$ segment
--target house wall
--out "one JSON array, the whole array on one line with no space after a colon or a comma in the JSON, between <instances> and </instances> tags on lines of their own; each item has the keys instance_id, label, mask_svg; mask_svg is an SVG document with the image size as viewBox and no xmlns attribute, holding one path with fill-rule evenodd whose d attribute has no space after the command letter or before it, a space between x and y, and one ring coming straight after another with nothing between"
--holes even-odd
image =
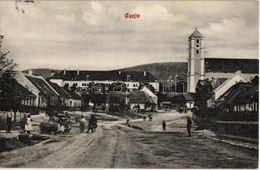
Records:
<instances>
[{"instance_id":1,"label":"house wall","mask_svg":"<svg viewBox=\"0 0 260 170\"><path fill-rule=\"evenodd\" d=\"M22 99L21 101L21 105L30 106L36 106L35 98L25 98L27 99Z\"/></svg>"},{"instance_id":2,"label":"house wall","mask_svg":"<svg viewBox=\"0 0 260 170\"><path fill-rule=\"evenodd\" d=\"M134 107L137 105L139 105L135 103L130 103L130 109L138 109ZM139 104L140 107L140 111L141 110L145 109L145 104Z\"/></svg>"},{"instance_id":3,"label":"house wall","mask_svg":"<svg viewBox=\"0 0 260 170\"><path fill-rule=\"evenodd\" d=\"M194 106L194 101L188 101L186 102L186 106L188 109L192 109Z\"/></svg>"},{"instance_id":4,"label":"house wall","mask_svg":"<svg viewBox=\"0 0 260 170\"><path fill-rule=\"evenodd\" d=\"M80 100L73 99L69 99L69 105L67 106L72 107L79 107L77 108L81 107L82 103L82 101Z\"/></svg>"},{"instance_id":5,"label":"house wall","mask_svg":"<svg viewBox=\"0 0 260 170\"><path fill-rule=\"evenodd\" d=\"M116 81L108 81L110 80L102 81L97 81L99 80L94 81L84 80L76 81L72 80L68 81L64 81L60 79L50 79L50 81L59 85L60 87L64 87L65 84L68 84L70 88L74 83L77 83L77 86L75 87L79 87L83 89L88 87L88 84L92 82L97 83L107 84L111 84L115 82ZM140 85L140 82L135 81L131 82L133 81L127 81L129 82L124 82L127 86L127 88L131 90L138 89ZM159 89L159 82L149 82L149 84L153 86L156 90L158 93ZM87 84L85 85L87 86L83 86L83 83Z\"/></svg>"},{"instance_id":6,"label":"house wall","mask_svg":"<svg viewBox=\"0 0 260 170\"><path fill-rule=\"evenodd\" d=\"M237 112L240 111L258 111L258 103L253 102L251 103L250 103L242 105L236 105L233 107L233 111Z\"/></svg>"}]
</instances>

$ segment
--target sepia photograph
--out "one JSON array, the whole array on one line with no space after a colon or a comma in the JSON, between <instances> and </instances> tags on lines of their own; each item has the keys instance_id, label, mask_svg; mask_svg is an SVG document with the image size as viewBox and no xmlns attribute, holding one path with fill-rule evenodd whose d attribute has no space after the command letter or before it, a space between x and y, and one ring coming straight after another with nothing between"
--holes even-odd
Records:
<instances>
[{"instance_id":1,"label":"sepia photograph","mask_svg":"<svg viewBox=\"0 0 260 170\"><path fill-rule=\"evenodd\" d=\"M228 1L166 0L146 0L142 1L130 0L96 0L0 0L0 168L120 168L143 169L259 169L259 1L253 0Z\"/></svg>"}]
</instances>

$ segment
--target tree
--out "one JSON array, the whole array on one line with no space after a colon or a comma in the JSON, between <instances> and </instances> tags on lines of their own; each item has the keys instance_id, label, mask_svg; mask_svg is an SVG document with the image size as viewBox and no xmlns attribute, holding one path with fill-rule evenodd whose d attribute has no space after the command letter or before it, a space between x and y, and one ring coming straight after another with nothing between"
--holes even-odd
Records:
<instances>
[{"instance_id":1,"label":"tree","mask_svg":"<svg viewBox=\"0 0 260 170\"><path fill-rule=\"evenodd\" d=\"M2 47L2 44L4 36L0 35L0 97L0 108L1 110L5 110L16 109L17 103L19 100L16 99L13 92L12 87L12 85L10 88L10 84L13 84L13 81L15 81L14 74L15 76L15 70L14 70L17 66L17 64L13 62L14 61L7 58L9 51L4 51Z\"/></svg>"},{"instance_id":2,"label":"tree","mask_svg":"<svg viewBox=\"0 0 260 170\"><path fill-rule=\"evenodd\" d=\"M213 89L214 91L211 81L209 79L205 79L203 80L199 80L196 86L196 97L195 106L196 106L201 110L205 110L207 107L207 100L209 100L211 98L213 94Z\"/></svg>"},{"instance_id":3,"label":"tree","mask_svg":"<svg viewBox=\"0 0 260 170\"><path fill-rule=\"evenodd\" d=\"M9 53L9 51L4 51L2 47L2 43L4 36L0 35L0 56L1 54L0 59L0 80L4 80L13 79L15 72L14 70L17 66L18 65L14 63L13 60L8 59L7 56Z\"/></svg>"}]
</instances>

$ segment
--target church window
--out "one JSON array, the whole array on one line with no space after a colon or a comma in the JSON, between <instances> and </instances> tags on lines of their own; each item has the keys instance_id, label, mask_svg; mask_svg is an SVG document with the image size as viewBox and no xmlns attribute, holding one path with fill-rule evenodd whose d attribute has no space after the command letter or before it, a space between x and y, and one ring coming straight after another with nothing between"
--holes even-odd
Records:
<instances>
[{"instance_id":1,"label":"church window","mask_svg":"<svg viewBox=\"0 0 260 170\"><path fill-rule=\"evenodd\" d=\"M197 39L196 42L199 43L199 39Z\"/></svg>"},{"instance_id":2,"label":"church window","mask_svg":"<svg viewBox=\"0 0 260 170\"><path fill-rule=\"evenodd\" d=\"M198 48L199 46L197 43L196 47Z\"/></svg>"},{"instance_id":3,"label":"church window","mask_svg":"<svg viewBox=\"0 0 260 170\"><path fill-rule=\"evenodd\" d=\"M196 54L199 54L199 50L196 50Z\"/></svg>"}]
</instances>

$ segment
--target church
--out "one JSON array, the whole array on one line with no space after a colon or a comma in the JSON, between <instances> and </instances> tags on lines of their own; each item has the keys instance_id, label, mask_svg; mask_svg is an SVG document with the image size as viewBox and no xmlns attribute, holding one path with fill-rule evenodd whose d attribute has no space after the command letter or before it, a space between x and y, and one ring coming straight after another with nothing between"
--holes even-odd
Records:
<instances>
[{"instance_id":1,"label":"church","mask_svg":"<svg viewBox=\"0 0 260 170\"><path fill-rule=\"evenodd\" d=\"M224 58L205 58L205 37L199 32L197 27L194 32L188 37L188 61L187 84L187 92L192 93L196 93L196 85L199 80L203 80L207 78L213 82L214 82L213 87L216 88L223 83L229 79L237 72L241 73L241 74L245 80L250 81L254 77L259 74L259 59L246 59ZM218 85L214 87L217 83Z\"/></svg>"}]
</instances>

